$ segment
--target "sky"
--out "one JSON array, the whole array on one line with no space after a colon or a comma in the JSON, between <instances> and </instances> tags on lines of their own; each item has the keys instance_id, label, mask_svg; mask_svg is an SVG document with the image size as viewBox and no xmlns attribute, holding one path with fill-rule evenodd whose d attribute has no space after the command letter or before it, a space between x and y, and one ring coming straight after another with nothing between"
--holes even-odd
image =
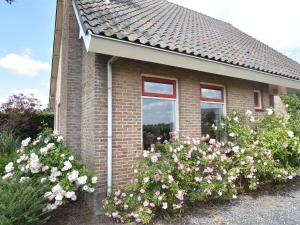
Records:
<instances>
[{"instance_id":1,"label":"sky","mask_svg":"<svg viewBox=\"0 0 300 225\"><path fill-rule=\"evenodd\" d=\"M51 62L53 42L53 36L55 17L55 8L56 0L18 0L12 5L7 4L4 0L0 0L0 13L1 17L0 24L1 29L0 34L0 103L5 101L10 95L19 93L32 94L40 100L45 108L47 106L48 100L51 66ZM221 20L228 22L241 30L285 54L300 63L300 31L299 27L300 15L299 11L300 7L300 0L253 0L249 1L235 0L168 0L170 1Z\"/></svg>"}]
</instances>

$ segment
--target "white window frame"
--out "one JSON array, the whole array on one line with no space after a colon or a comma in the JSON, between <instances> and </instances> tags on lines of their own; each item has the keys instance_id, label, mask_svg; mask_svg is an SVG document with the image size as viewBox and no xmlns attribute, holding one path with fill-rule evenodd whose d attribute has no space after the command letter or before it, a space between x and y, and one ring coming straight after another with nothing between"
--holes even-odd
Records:
<instances>
[{"instance_id":1,"label":"white window frame","mask_svg":"<svg viewBox=\"0 0 300 225\"><path fill-rule=\"evenodd\" d=\"M254 103L254 109L259 110L263 109L262 108L262 91L260 90L255 89L253 92L253 96L254 98L254 93L258 93L258 96L259 106L256 106L255 104L255 100Z\"/></svg>"},{"instance_id":2,"label":"white window frame","mask_svg":"<svg viewBox=\"0 0 300 225\"><path fill-rule=\"evenodd\" d=\"M180 128L179 127L179 93L178 86L179 88L178 79L176 78L168 77L164 76L160 76L148 74L141 74L140 78L142 81L142 77L150 77L164 79L176 81L176 98L171 98L157 97L143 96L141 91L141 144L142 150L144 150L143 147L143 99L157 99L164 100L175 101L175 132L179 132ZM143 85L144 85L142 82L140 83ZM141 88L142 90L142 85Z\"/></svg>"}]
</instances>

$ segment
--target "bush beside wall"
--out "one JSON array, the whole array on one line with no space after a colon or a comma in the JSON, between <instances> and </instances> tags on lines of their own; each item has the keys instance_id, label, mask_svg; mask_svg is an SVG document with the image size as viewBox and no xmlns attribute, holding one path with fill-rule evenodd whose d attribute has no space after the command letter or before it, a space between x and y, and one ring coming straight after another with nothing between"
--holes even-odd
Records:
<instances>
[{"instance_id":1,"label":"bush beside wall","mask_svg":"<svg viewBox=\"0 0 300 225\"><path fill-rule=\"evenodd\" d=\"M41 133L45 126L46 127L53 129L54 127L54 114L50 112L42 112L26 113L22 113L10 112L6 113L0 112L0 132L7 132L12 133L16 136L22 139L24 139L28 137L35 138L37 137L39 133Z\"/></svg>"}]
</instances>

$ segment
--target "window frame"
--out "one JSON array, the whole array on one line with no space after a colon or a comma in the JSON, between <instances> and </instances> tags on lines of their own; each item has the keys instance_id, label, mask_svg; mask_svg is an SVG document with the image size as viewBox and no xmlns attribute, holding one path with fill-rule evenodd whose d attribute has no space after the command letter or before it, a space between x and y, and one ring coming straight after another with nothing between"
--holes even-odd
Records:
<instances>
[{"instance_id":1,"label":"window frame","mask_svg":"<svg viewBox=\"0 0 300 225\"><path fill-rule=\"evenodd\" d=\"M217 103L221 103L225 104L225 86L221 85L214 84L200 83L200 101L203 102ZM202 97L202 88L208 89L221 91L221 99L215 98L206 98Z\"/></svg>"},{"instance_id":2,"label":"window frame","mask_svg":"<svg viewBox=\"0 0 300 225\"><path fill-rule=\"evenodd\" d=\"M142 84L141 91L141 149L144 150L143 147L143 99L149 98L152 99L159 99L166 100L175 101L175 123L176 123L174 128L175 132L179 132L180 128L179 119L179 97L178 99L179 93L178 95L179 91L178 79L170 77L153 75L147 74L141 74L141 86ZM175 97L170 97L170 96L165 97L159 96L161 97L149 95L144 93L143 85L144 77L152 79L155 79L156 81L160 80L165 81L170 81L175 82L175 92L173 88L173 96L175 95Z\"/></svg>"},{"instance_id":3,"label":"window frame","mask_svg":"<svg viewBox=\"0 0 300 225\"><path fill-rule=\"evenodd\" d=\"M257 110L261 110L263 108L262 105L262 91L260 90L254 89L253 93L254 101L254 109ZM257 106L255 103L255 93L259 94L258 95L258 99L257 99L259 104Z\"/></svg>"},{"instance_id":4,"label":"window frame","mask_svg":"<svg viewBox=\"0 0 300 225\"><path fill-rule=\"evenodd\" d=\"M177 80L173 79L159 78L161 77L142 75L142 80L141 78L142 86L142 95L143 97L147 96L150 97L154 97L170 99L176 99L177 97ZM171 84L173 87L173 94L164 94L160 93L146 92L145 90L144 83L148 81L149 82L150 82L166 84Z\"/></svg>"}]
</instances>

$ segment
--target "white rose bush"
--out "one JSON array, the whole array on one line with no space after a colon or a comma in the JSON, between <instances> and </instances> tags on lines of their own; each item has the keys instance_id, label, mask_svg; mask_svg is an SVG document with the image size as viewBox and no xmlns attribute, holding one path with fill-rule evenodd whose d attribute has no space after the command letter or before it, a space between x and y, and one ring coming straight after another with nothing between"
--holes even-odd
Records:
<instances>
[{"instance_id":1,"label":"white rose bush","mask_svg":"<svg viewBox=\"0 0 300 225\"><path fill-rule=\"evenodd\" d=\"M60 206L66 203L76 201L78 196L82 192L94 192L97 181L97 177L93 176L91 172L80 162L76 160L69 149L65 147L62 136L47 129L36 139L32 140L28 138L22 141L21 147L17 152L17 159L14 161L7 164L2 174L2 180L8 181L10 180L18 180L20 183L28 181L37 182L41 185L41 189L43 192L43 198L46 198L47 203L43 210L46 213L50 212L56 209Z\"/></svg>"},{"instance_id":2,"label":"white rose bush","mask_svg":"<svg viewBox=\"0 0 300 225\"><path fill-rule=\"evenodd\" d=\"M227 134L224 143L208 136L198 139L194 139L186 137L181 140L176 139L163 144L159 142L148 150L143 152L143 158L134 170L135 177L131 183L112 193L103 202L106 215L121 223L130 222L149 223L155 215L171 216L182 214L189 204L193 202L200 202L212 200L227 201L237 198L239 192L246 190L254 190L265 183L284 182L291 180L295 177L299 169L300 155L300 137L293 130L293 122L288 115L284 117L275 116L272 109L268 109L263 117L255 118L252 112L248 110L244 113L234 112L222 122L222 126L214 129Z\"/></svg>"}]
</instances>

